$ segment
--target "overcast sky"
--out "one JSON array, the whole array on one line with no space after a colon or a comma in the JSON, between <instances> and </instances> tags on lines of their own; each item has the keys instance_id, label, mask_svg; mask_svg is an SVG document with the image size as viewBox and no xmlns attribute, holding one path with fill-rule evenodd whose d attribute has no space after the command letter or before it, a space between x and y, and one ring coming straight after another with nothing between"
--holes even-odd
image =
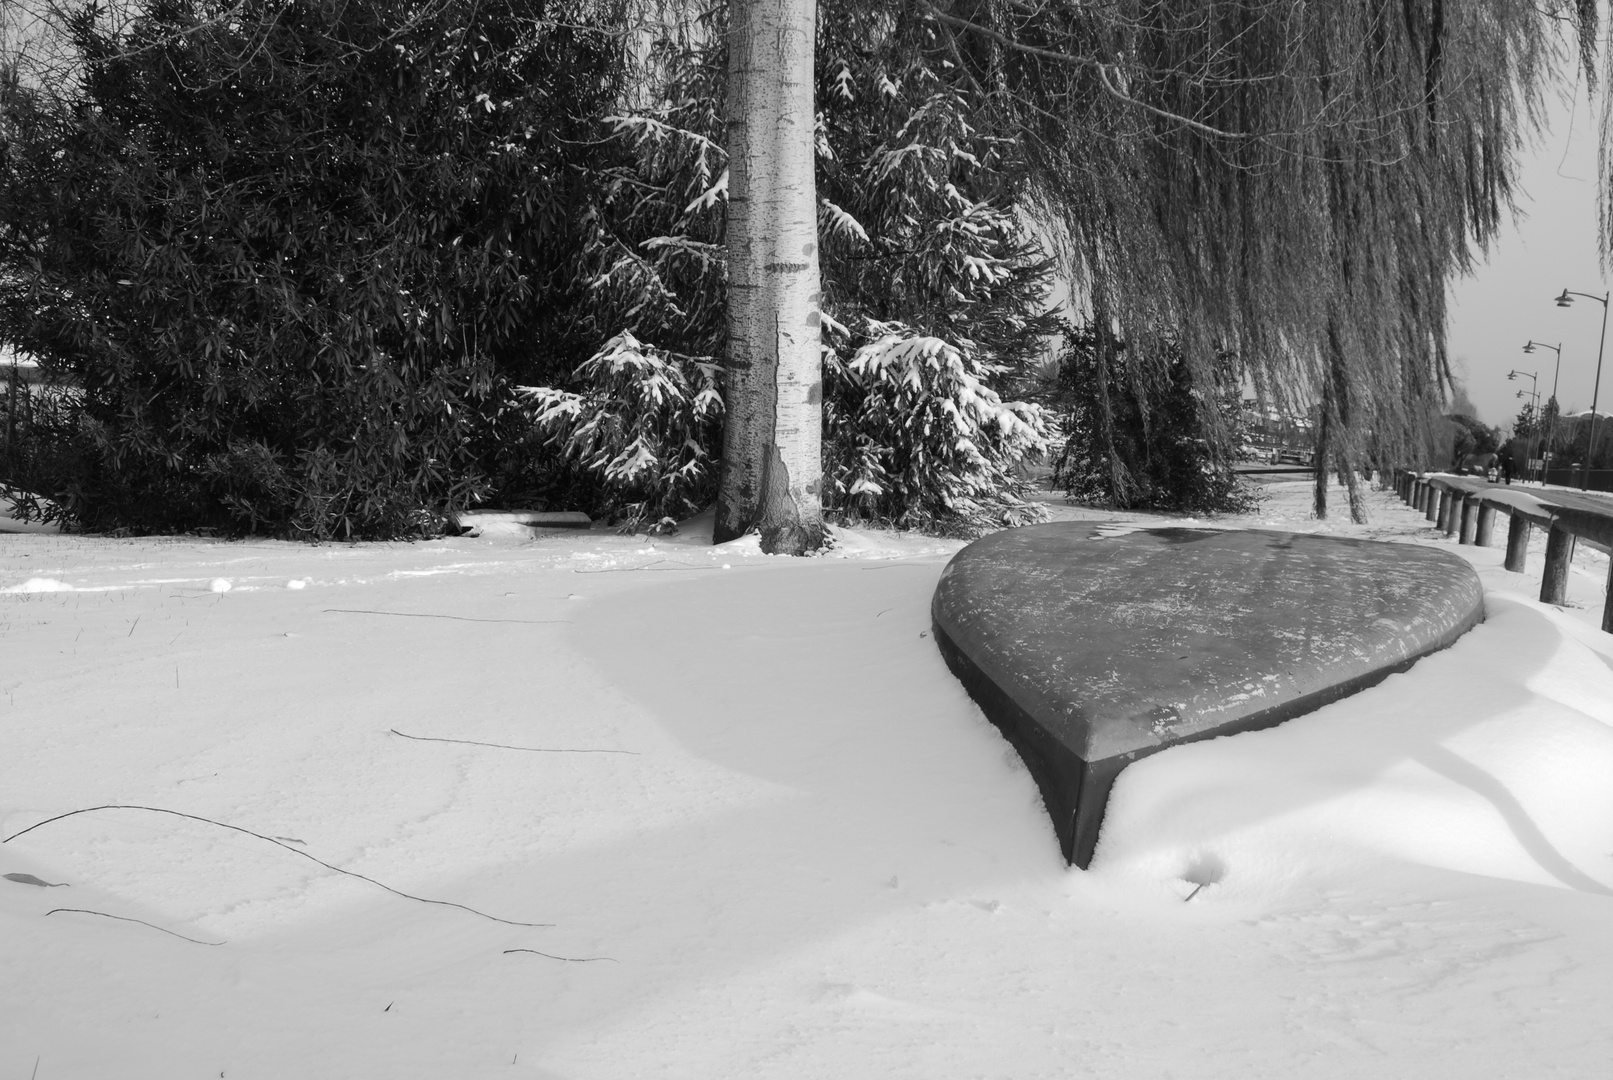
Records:
<instances>
[{"instance_id":1,"label":"overcast sky","mask_svg":"<svg viewBox=\"0 0 1613 1080\"><path fill-rule=\"evenodd\" d=\"M1527 377L1508 382L1508 370L1538 371L1542 404L1551 394L1557 355L1544 348L1526 356L1521 349L1529 339L1563 346L1558 398L1565 413L1590 408L1604 305L1578 298L1572 308L1558 308L1553 301L1563 288L1601 295L1608 290L1597 252L1596 115L1580 84L1572 101L1553 102L1551 128L1523 166L1519 221L1506 229L1475 276L1452 284L1448 340L1454 368L1485 422L1498 425L1513 419L1524 402L1514 395L1531 385ZM1598 411L1606 415L1613 400L1613 358L1605 361Z\"/></svg>"}]
</instances>

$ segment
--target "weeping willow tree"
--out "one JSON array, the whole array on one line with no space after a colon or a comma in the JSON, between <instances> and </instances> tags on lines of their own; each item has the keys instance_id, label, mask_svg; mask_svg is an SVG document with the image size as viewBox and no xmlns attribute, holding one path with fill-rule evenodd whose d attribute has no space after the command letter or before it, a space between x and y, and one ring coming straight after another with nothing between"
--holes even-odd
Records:
<instances>
[{"instance_id":1,"label":"weeping willow tree","mask_svg":"<svg viewBox=\"0 0 1613 1080\"><path fill-rule=\"evenodd\" d=\"M1132 382L1145 386L1177 341L1196 379L1208 392L1218 357L1236 354L1262 400L1297 411L1320 402L1317 513L1326 514L1324 475L1333 468L1352 478L1363 460L1417 462L1451 379L1445 341L1447 281L1467 268L1510 214L1517 153L1541 120L1541 86L1576 44L1589 77L1596 26L1595 0L1540 5L1522 0L1345 0L1224 0L1190 3L1130 0L1094 5L1065 0L919 0L963 83L1000 129L1020 134L1028 176L1027 205L1046 228L1099 321L1127 343Z\"/></svg>"}]
</instances>

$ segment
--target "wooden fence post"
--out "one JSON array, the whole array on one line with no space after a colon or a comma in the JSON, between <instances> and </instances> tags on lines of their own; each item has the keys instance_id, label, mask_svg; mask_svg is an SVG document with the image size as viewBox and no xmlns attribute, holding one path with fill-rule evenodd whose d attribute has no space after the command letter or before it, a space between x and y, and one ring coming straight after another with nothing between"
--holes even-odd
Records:
<instances>
[{"instance_id":1,"label":"wooden fence post","mask_svg":"<svg viewBox=\"0 0 1613 1080\"><path fill-rule=\"evenodd\" d=\"M1609 575L1602 619L1602 630L1613 634L1613 559L1610 559Z\"/></svg>"},{"instance_id":2,"label":"wooden fence post","mask_svg":"<svg viewBox=\"0 0 1613 1080\"><path fill-rule=\"evenodd\" d=\"M1493 544L1497 510L1509 516L1504 565L1508 572L1525 573L1532 526L1543 517L1548 531L1540 591L1541 602L1566 607L1572 560L1580 536L1602 545L1613 546L1613 512L1600 507L1580 505L1581 499L1543 493L1539 511L1486 499L1492 492L1486 488L1468 492L1463 485L1405 470L1394 471L1398 491L1405 502L1420 511L1443 535L1456 537L1458 543L1487 547ZM1609 564L1600 626L1605 633L1613 633L1613 563Z\"/></svg>"},{"instance_id":3,"label":"wooden fence post","mask_svg":"<svg viewBox=\"0 0 1613 1080\"><path fill-rule=\"evenodd\" d=\"M1541 602L1560 606L1564 604L1570 563L1574 546L1574 536L1565 529L1554 525L1549 529L1540 596Z\"/></svg>"},{"instance_id":4,"label":"wooden fence post","mask_svg":"<svg viewBox=\"0 0 1613 1080\"><path fill-rule=\"evenodd\" d=\"M1459 532L1463 499L1461 491L1451 490L1448 499L1442 501L1439 524L1440 529L1447 536L1454 536Z\"/></svg>"},{"instance_id":5,"label":"wooden fence post","mask_svg":"<svg viewBox=\"0 0 1613 1080\"><path fill-rule=\"evenodd\" d=\"M1510 512L1506 554L1503 567L1508 571L1521 573L1525 571L1527 551L1531 528L1531 522L1520 513L1515 510Z\"/></svg>"}]
</instances>

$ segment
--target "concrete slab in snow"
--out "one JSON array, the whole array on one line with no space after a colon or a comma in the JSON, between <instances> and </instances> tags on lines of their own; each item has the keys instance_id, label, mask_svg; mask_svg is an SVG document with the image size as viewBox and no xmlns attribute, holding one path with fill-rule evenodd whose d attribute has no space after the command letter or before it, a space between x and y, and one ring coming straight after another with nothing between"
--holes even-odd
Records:
<instances>
[{"instance_id":1,"label":"concrete slab in snow","mask_svg":"<svg viewBox=\"0 0 1613 1080\"><path fill-rule=\"evenodd\" d=\"M1084 868L1092 857L1108 792L1120 770L1132 761L1178 743L1275 725L1374 684L1451 642L1483 619L1482 584L1467 562L1434 548L1301 534L1180 528L1129 531L1077 521L1008 530L985 537L958 553L945 569L931 604L937 642L953 672L1018 750L1038 782L1067 860Z\"/></svg>"},{"instance_id":2,"label":"concrete slab in snow","mask_svg":"<svg viewBox=\"0 0 1613 1080\"><path fill-rule=\"evenodd\" d=\"M516 525L531 528L590 529L593 523L586 514L574 511L548 512L527 510L501 511L480 510L462 513L457 520L461 528L470 530L473 535L486 526L495 525Z\"/></svg>"}]
</instances>

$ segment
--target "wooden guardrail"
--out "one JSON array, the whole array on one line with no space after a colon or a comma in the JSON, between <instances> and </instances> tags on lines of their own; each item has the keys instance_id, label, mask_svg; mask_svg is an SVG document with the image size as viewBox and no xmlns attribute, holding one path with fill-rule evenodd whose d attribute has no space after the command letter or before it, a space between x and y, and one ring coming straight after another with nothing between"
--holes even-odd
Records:
<instances>
[{"instance_id":1,"label":"wooden guardrail","mask_svg":"<svg viewBox=\"0 0 1613 1080\"><path fill-rule=\"evenodd\" d=\"M1497 484L1475 477L1401 470L1396 473L1396 489L1405 502L1423 511L1430 522L1462 544L1491 545L1496 512L1509 515L1504 568L1513 572L1524 572L1531 530L1536 527L1548 529L1540 601L1561 606L1565 601L1569 565L1577 539L1613 548L1613 499L1585 493ZM1601 626L1604 631L1613 632L1613 559L1610 559L1610 573Z\"/></svg>"}]
</instances>

